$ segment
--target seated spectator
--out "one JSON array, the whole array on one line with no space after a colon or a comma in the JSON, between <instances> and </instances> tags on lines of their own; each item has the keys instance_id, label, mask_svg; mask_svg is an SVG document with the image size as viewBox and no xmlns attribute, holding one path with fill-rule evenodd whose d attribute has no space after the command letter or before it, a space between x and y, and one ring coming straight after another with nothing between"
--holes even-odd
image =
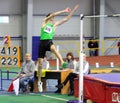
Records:
<instances>
[{"instance_id":1,"label":"seated spectator","mask_svg":"<svg viewBox=\"0 0 120 103\"><path fill-rule=\"evenodd\" d=\"M66 56L66 62L68 63L67 68L72 69L74 69L76 66L76 62L77 64L76 60L75 60L72 52L68 52Z\"/></svg>"},{"instance_id":2,"label":"seated spectator","mask_svg":"<svg viewBox=\"0 0 120 103\"><path fill-rule=\"evenodd\" d=\"M30 59L32 58L31 57L30 53L26 53L25 57L25 61L23 63L20 71L15 78L15 79L18 78L19 78L19 89L23 92L27 92L27 87L30 79L32 79L34 75L35 65L34 61Z\"/></svg>"},{"instance_id":3,"label":"seated spectator","mask_svg":"<svg viewBox=\"0 0 120 103\"><path fill-rule=\"evenodd\" d=\"M69 96L74 95L74 78L78 77L79 73L79 62L78 62L76 67L74 71L75 72L70 73L66 78L64 82L56 86L57 87L60 89L61 89L66 85L69 80L70 84L70 91L68 95ZM83 55L83 68L84 70L83 71L84 75L88 74L90 70L89 69L89 64L86 59L86 55L84 53Z\"/></svg>"},{"instance_id":4,"label":"seated spectator","mask_svg":"<svg viewBox=\"0 0 120 103\"><path fill-rule=\"evenodd\" d=\"M68 52L66 55L66 61L68 65L67 64L67 68L75 70L73 69L76 68L77 61L75 60L72 52ZM54 92L56 93L60 93L61 91L61 89L59 88ZM62 81L58 80L58 84L62 83L60 82Z\"/></svg>"}]
</instances>

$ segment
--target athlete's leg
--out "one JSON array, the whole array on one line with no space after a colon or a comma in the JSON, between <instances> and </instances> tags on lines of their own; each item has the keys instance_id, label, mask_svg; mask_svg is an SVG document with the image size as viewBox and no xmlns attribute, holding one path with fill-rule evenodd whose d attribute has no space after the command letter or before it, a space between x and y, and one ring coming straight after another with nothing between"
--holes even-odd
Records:
<instances>
[{"instance_id":1,"label":"athlete's leg","mask_svg":"<svg viewBox=\"0 0 120 103\"><path fill-rule=\"evenodd\" d=\"M62 65L64 62L61 55L56 49L55 45L51 45L51 48L50 48L52 52L56 55L56 56L60 61Z\"/></svg>"},{"instance_id":2,"label":"athlete's leg","mask_svg":"<svg viewBox=\"0 0 120 103\"><path fill-rule=\"evenodd\" d=\"M61 55L56 49L53 43L50 48L50 49L56 56L60 61L61 63L63 68L66 68L67 67L67 63L63 61L63 59Z\"/></svg>"},{"instance_id":3,"label":"athlete's leg","mask_svg":"<svg viewBox=\"0 0 120 103\"><path fill-rule=\"evenodd\" d=\"M42 73L42 66L43 58L38 58L38 80L41 81Z\"/></svg>"},{"instance_id":4,"label":"athlete's leg","mask_svg":"<svg viewBox=\"0 0 120 103\"><path fill-rule=\"evenodd\" d=\"M42 86L41 78L42 76L42 66L43 58L38 58L38 86L39 92L42 92L43 91Z\"/></svg>"},{"instance_id":5,"label":"athlete's leg","mask_svg":"<svg viewBox=\"0 0 120 103\"><path fill-rule=\"evenodd\" d=\"M41 80L42 76L42 68L44 67L42 67L44 56L45 58L46 48L46 44L48 44L47 41L40 41L38 55L38 68L37 66L38 70L38 86L39 92L42 92L43 91L42 87L42 83L43 84Z\"/></svg>"}]
</instances>

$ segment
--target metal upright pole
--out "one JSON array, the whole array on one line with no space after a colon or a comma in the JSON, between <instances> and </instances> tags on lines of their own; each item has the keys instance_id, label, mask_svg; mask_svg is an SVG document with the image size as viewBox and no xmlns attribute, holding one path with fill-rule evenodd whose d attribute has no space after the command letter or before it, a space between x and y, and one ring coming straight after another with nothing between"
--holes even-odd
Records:
<instances>
[{"instance_id":1,"label":"metal upright pole","mask_svg":"<svg viewBox=\"0 0 120 103\"><path fill-rule=\"evenodd\" d=\"M82 13L80 16L80 49L79 58L80 62L79 69L79 103L83 103L83 17L84 17Z\"/></svg>"}]
</instances>

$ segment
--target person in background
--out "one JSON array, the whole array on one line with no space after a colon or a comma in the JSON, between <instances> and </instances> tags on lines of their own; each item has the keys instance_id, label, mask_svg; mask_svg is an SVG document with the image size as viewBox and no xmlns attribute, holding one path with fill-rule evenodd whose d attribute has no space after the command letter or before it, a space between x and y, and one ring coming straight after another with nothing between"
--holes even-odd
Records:
<instances>
[{"instance_id":1,"label":"person in background","mask_svg":"<svg viewBox=\"0 0 120 103\"><path fill-rule=\"evenodd\" d=\"M75 60L72 52L68 52L66 55L66 62L68 63L67 68L75 70L73 69L76 68L77 61ZM54 92L56 93L60 93L61 92L61 88L59 88ZM60 79L59 81L58 79L58 86L61 82Z\"/></svg>"},{"instance_id":2,"label":"person in background","mask_svg":"<svg viewBox=\"0 0 120 103\"><path fill-rule=\"evenodd\" d=\"M72 11L70 8L67 8L63 10L57 12L49 13L45 18L42 23L41 31L39 32L41 32L40 35L40 42L38 54L38 86L39 92L42 92L42 84L41 80L42 74L42 67L43 59L45 56L46 51L52 51L60 61L62 65L63 68L66 68L67 64L67 63L63 61L62 57L58 51L57 51L55 46L52 41L53 37L54 37L56 28L60 25L68 21L76 10L78 9L79 5L76 5ZM55 22L54 21L54 17L59 15L63 13L69 13L65 18L59 21Z\"/></svg>"},{"instance_id":3,"label":"person in background","mask_svg":"<svg viewBox=\"0 0 120 103\"><path fill-rule=\"evenodd\" d=\"M98 49L99 45L97 39L94 40L95 50L95 56L98 56L99 52L98 54L99 47Z\"/></svg>"},{"instance_id":4,"label":"person in background","mask_svg":"<svg viewBox=\"0 0 120 103\"><path fill-rule=\"evenodd\" d=\"M118 47L118 54L120 54L120 39L117 45Z\"/></svg>"},{"instance_id":5,"label":"person in background","mask_svg":"<svg viewBox=\"0 0 120 103\"><path fill-rule=\"evenodd\" d=\"M95 56L95 49L94 48L96 47L94 41L94 39L90 39L88 43L89 51L89 55L91 56Z\"/></svg>"},{"instance_id":6,"label":"person in background","mask_svg":"<svg viewBox=\"0 0 120 103\"><path fill-rule=\"evenodd\" d=\"M28 88L27 87L30 79L32 79L34 75L35 68L35 64L33 60L32 61L30 53L26 53L25 58L25 60L22 65L20 72L16 75L15 79L18 78L19 78L19 89L23 91L21 92L26 92Z\"/></svg>"},{"instance_id":7,"label":"person in background","mask_svg":"<svg viewBox=\"0 0 120 103\"><path fill-rule=\"evenodd\" d=\"M75 67L74 72L70 73L66 78L64 82L56 86L57 88L61 89L66 85L69 80L70 84L70 90L68 96L70 96L74 95L74 78L78 77L79 75L79 70L80 60L77 64L76 69ZM86 56L87 55L83 54L83 67L84 71L83 69L84 76L85 75L89 74L90 69L89 68L89 64L87 60L86 61Z\"/></svg>"},{"instance_id":8,"label":"person in background","mask_svg":"<svg viewBox=\"0 0 120 103\"><path fill-rule=\"evenodd\" d=\"M72 52L68 52L66 56L66 62L68 63L67 68L72 69L76 68L76 65L77 61L75 60Z\"/></svg>"}]
</instances>

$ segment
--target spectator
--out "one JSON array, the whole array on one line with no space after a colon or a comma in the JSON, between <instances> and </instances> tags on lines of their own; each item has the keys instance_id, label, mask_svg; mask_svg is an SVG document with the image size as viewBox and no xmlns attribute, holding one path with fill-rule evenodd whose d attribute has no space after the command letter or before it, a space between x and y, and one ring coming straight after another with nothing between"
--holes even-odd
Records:
<instances>
[{"instance_id":1,"label":"spectator","mask_svg":"<svg viewBox=\"0 0 120 103\"><path fill-rule=\"evenodd\" d=\"M95 39L90 39L88 43L89 51L90 56L95 56L95 50L96 46L94 40Z\"/></svg>"},{"instance_id":2,"label":"spectator","mask_svg":"<svg viewBox=\"0 0 120 103\"><path fill-rule=\"evenodd\" d=\"M20 85L19 84L19 89L23 91L21 92L26 92L27 91L27 87L30 79L32 79L34 75L35 65L34 61L30 59L32 58L31 57L30 53L26 53L25 57L25 61L23 63L20 71L15 78L15 79L18 78L20 79L19 83Z\"/></svg>"},{"instance_id":3,"label":"spectator","mask_svg":"<svg viewBox=\"0 0 120 103\"><path fill-rule=\"evenodd\" d=\"M75 79L78 75L79 73L79 63L78 61L76 68L75 67L74 72L70 73L66 78L64 82L56 86L57 87L60 89L61 89L66 85L69 80L70 84L70 91L68 95L69 96L74 95L74 77ZM85 75L89 74L89 70L90 72L89 68L89 64L86 60L86 56L87 55L83 54L83 67L84 71L83 69L84 76Z\"/></svg>"},{"instance_id":4,"label":"spectator","mask_svg":"<svg viewBox=\"0 0 120 103\"><path fill-rule=\"evenodd\" d=\"M98 56L98 49L99 45L98 47L98 41L96 40L94 41L95 49L95 56Z\"/></svg>"},{"instance_id":5,"label":"spectator","mask_svg":"<svg viewBox=\"0 0 120 103\"><path fill-rule=\"evenodd\" d=\"M67 68L72 69L74 69L76 66L76 62L77 64L76 60L75 60L72 52L68 52L66 56L66 62L68 63Z\"/></svg>"},{"instance_id":6,"label":"spectator","mask_svg":"<svg viewBox=\"0 0 120 103\"><path fill-rule=\"evenodd\" d=\"M72 69L74 69L76 67L77 61L75 60L72 52L68 52L66 55L66 62L68 63L67 68ZM60 93L61 91L62 90L58 88L55 92L56 93ZM62 83L60 82L62 81L58 80L58 84Z\"/></svg>"},{"instance_id":7,"label":"spectator","mask_svg":"<svg viewBox=\"0 0 120 103\"><path fill-rule=\"evenodd\" d=\"M118 45L118 52L120 55L120 42L119 40L117 47Z\"/></svg>"}]
</instances>

